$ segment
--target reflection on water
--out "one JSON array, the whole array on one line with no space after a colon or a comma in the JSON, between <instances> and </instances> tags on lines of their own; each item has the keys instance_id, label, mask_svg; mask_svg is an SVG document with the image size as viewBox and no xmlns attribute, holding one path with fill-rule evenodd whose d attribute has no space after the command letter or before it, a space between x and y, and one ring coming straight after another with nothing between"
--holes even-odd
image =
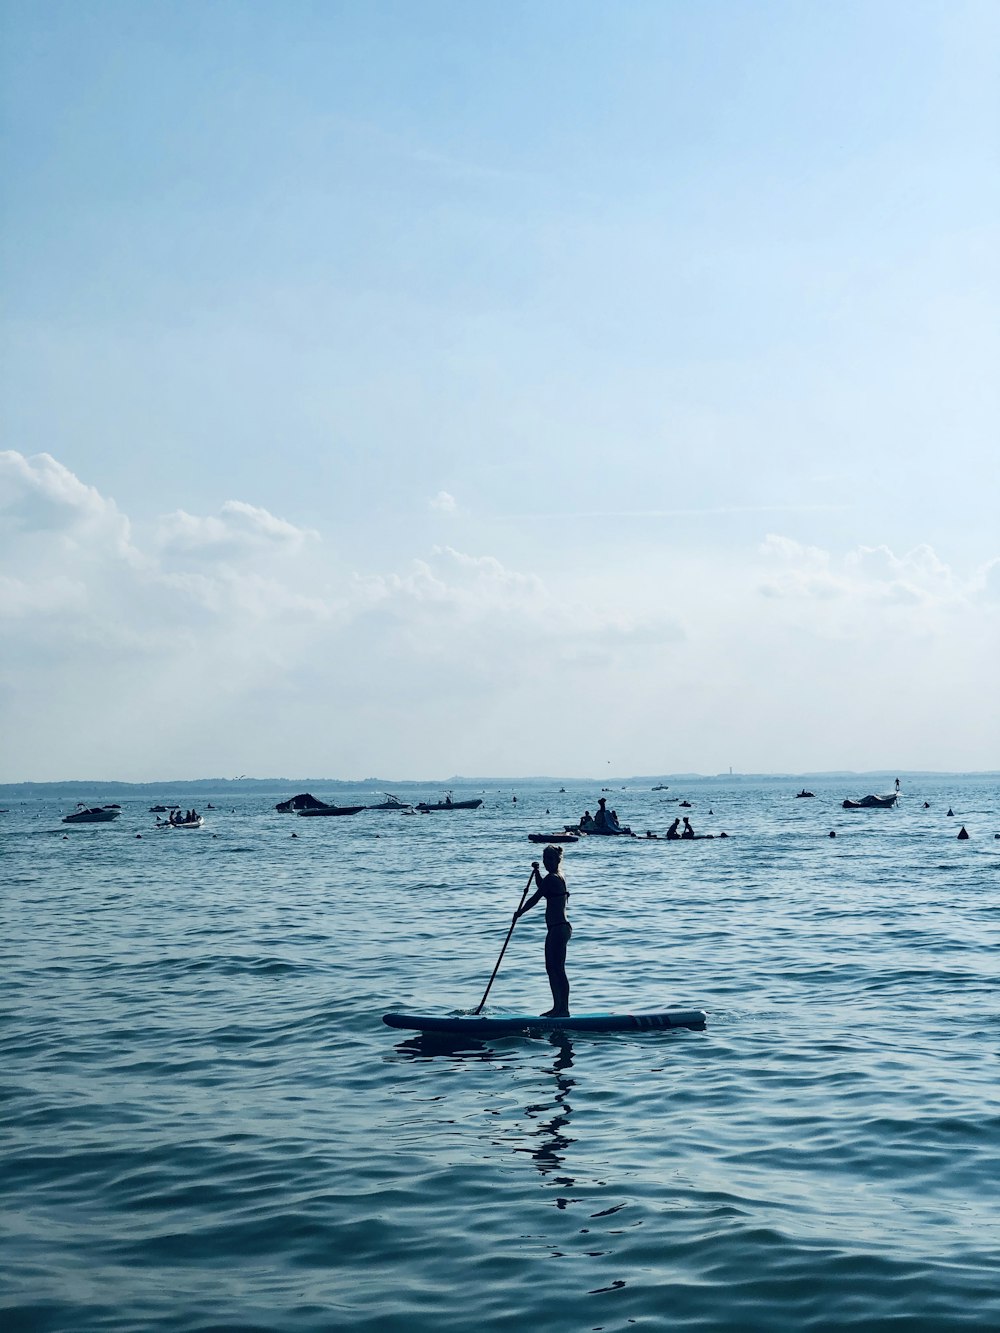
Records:
<instances>
[{"instance_id":1,"label":"reflection on water","mask_svg":"<svg viewBox=\"0 0 1000 1333\"><path fill-rule=\"evenodd\" d=\"M395 1044L395 1053L409 1060L449 1058L459 1060L491 1060L497 1057L494 1049L478 1039L445 1033L421 1033Z\"/></svg>"},{"instance_id":2,"label":"reflection on water","mask_svg":"<svg viewBox=\"0 0 1000 1333\"><path fill-rule=\"evenodd\" d=\"M513 1152L530 1156L540 1173L545 1177L562 1169L566 1151L577 1141L566 1133L572 1112L569 1096L577 1081L568 1074L574 1063L574 1047L566 1033L552 1033L545 1039L553 1049L552 1065L539 1070L539 1075L551 1075L554 1080L554 1089L551 1101L532 1102L524 1108L525 1117L536 1124L529 1134L527 1143L514 1145ZM500 1058L496 1049L481 1040L436 1033L420 1033L394 1045L395 1054L407 1060L442 1060L492 1062ZM576 1182L570 1174L553 1175L553 1183L570 1187ZM556 1207L565 1209L568 1199L558 1198Z\"/></svg>"},{"instance_id":3,"label":"reflection on water","mask_svg":"<svg viewBox=\"0 0 1000 1333\"><path fill-rule=\"evenodd\" d=\"M565 1034L552 1034L549 1040L556 1051L550 1072L554 1075L555 1091L552 1103L529 1104L525 1109L526 1115L531 1118L553 1112L549 1118L541 1121L530 1136L535 1142L527 1146L514 1148L515 1152L530 1154L541 1175L546 1176L562 1168L565 1152L576 1141L565 1132L573 1109L567 1097L577 1081L564 1072L573 1067L573 1049L571 1041ZM572 1188L574 1177L564 1174L554 1177L554 1183ZM557 1207L566 1208L567 1200L561 1197L557 1201Z\"/></svg>"}]
</instances>

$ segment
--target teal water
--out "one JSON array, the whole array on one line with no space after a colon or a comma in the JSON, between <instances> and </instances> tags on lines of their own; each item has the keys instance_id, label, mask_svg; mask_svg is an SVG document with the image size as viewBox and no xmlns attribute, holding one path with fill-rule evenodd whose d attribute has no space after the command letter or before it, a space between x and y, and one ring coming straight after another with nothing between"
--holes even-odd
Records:
<instances>
[{"instance_id":1,"label":"teal water","mask_svg":"<svg viewBox=\"0 0 1000 1333\"><path fill-rule=\"evenodd\" d=\"M542 782L453 792L486 797L482 811L306 820L272 811L294 787L240 797L164 787L162 798L220 805L200 832L156 832L150 797L127 799L114 826L62 826L72 800L0 798L0 986L3 1164L0 1174L0 1325L6 1330L418 1330L995 1330L1000 1327L1000 999L1000 784L993 778L906 779L898 809L843 812L844 782L809 782L816 799L794 800L795 781L672 783L668 791L613 790L610 801L634 830L664 830L686 796L695 828L732 836L689 845L591 838L565 850L573 925L569 967L575 1009L706 1008L707 1030L510 1039L455 1050L387 1029L384 1010L444 1012L476 1007L538 850L525 835L557 828L596 803L596 789ZM519 923L486 1009L494 1013L548 1008L541 910Z\"/></svg>"}]
</instances>

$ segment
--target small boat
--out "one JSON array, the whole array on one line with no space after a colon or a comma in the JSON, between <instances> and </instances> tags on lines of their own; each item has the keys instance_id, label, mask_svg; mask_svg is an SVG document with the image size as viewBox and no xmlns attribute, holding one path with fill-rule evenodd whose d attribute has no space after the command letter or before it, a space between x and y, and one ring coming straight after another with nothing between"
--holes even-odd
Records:
<instances>
[{"instance_id":1,"label":"small boat","mask_svg":"<svg viewBox=\"0 0 1000 1333\"><path fill-rule=\"evenodd\" d=\"M664 784L659 785L655 786L650 790L655 791L660 791L669 789L668 785Z\"/></svg>"},{"instance_id":2,"label":"small boat","mask_svg":"<svg viewBox=\"0 0 1000 1333\"><path fill-rule=\"evenodd\" d=\"M322 805L317 808L313 807L297 810L298 817L335 816L345 816L357 814L365 808L363 805L339 807L335 805Z\"/></svg>"},{"instance_id":3,"label":"small boat","mask_svg":"<svg viewBox=\"0 0 1000 1333\"><path fill-rule=\"evenodd\" d=\"M483 800L479 798L459 801L455 801L449 796L439 802L430 802L424 801L416 803L414 809L422 813L449 810L470 810L477 809L483 804Z\"/></svg>"},{"instance_id":4,"label":"small boat","mask_svg":"<svg viewBox=\"0 0 1000 1333\"><path fill-rule=\"evenodd\" d=\"M160 803L149 808L149 812L154 813L166 813L171 809L176 809L176 806L167 806Z\"/></svg>"},{"instance_id":5,"label":"small boat","mask_svg":"<svg viewBox=\"0 0 1000 1333\"><path fill-rule=\"evenodd\" d=\"M552 844L573 844L579 841L579 833L563 832L559 833L544 834L540 833L532 833L528 835L528 840L533 843Z\"/></svg>"},{"instance_id":6,"label":"small boat","mask_svg":"<svg viewBox=\"0 0 1000 1333\"><path fill-rule=\"evenodd\" d=\"M386 793L386 800L379 804L366 806L365 809L372 811L406 811L412 809L409 803L404 802L392 794Z\"/></svg>"},{"instance_id":7,"label":"small boat","mask_svg":"<svg viewBox=\"0 0 1000 1333\"><path fill-rule=\"evenodd\" d=\"M186 819L168 820L165 821L157 820L156 827L166 829L197 829L203 827L205 822L204 817L198 816L193 820Z\"/></svg>"},{"instance_id":8,"label":"small boat","mask_svg":"<svg viewBox=\"0 0 1000 1333\"><path fill-rule=\"evenodd\" d=\"M120 813L119 808L97 807L90 808L82 807L75 812L63 817L62 822L71 823L103 823L110 822L118 818Z\"/></svg>"},{"instance_id":9,"label":"small boat","mask_svg":"<svg viewBox=\"0 0 1000 1333\"><path fill-rule=\"evenodd\" d=\"M896 804L897 796L894 792L893 794L882 796L870 794L857 801L847 798L842 803L842 809L857 809L890 808Z\"/></svg>"},{"instance_id":10,"label":"small boat","mask_svg":"<svg viewBox=\"0 0 1000 1333\"><path fill-rule=\"evenodd\" d=\"M457 1036L480 1037L546 1034L554 1032L604 1032L658 1030L677 1028L705 1029L707 1016L704 1010L674 1010L632 1014L593 1014L559 1018L531 1015L507 1015L492 1017L469 1015L454 1015L438 1016L391 1013L383 1015L383 1023L394 1028Z\"/></svg>"},{"instance_id":11,"label":"small boat","mask_svg":"<svg viewBox=\"0 0 1000 1333\"><path fill-rule=\"evenodd\" d=\"M813 798L816 794L806 789L804 789L797 793L796 794L796 798Z\"/></svg>"}]
</instances>

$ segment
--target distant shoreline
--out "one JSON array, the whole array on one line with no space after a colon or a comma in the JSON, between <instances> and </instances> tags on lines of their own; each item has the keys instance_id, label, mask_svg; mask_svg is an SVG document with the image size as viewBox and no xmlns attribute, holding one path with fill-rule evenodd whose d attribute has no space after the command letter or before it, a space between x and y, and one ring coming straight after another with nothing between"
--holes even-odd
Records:
<instances>
[{"instance_id":1,"label":"distant shoreline","mask_svg":"<svg viewBox=\"0 0 1000 1333\"><path fill-rule=\"evenodd\" d=\"M414 788L446 790L453 787L478 788L509 788L519 785L568 784L574 787L617 787L636 788L663 783L669 784L826 781L889 780L899 777L905 788L906 781L951 778L1000 779L1000 770L967 771L883 769L756 773L695 774L691 773L626 776L555 777L551 776L434 777L421 779L381 778L351 779L322 777L300 778L168 778L137 782L110 779L75 779L0 783L0 800L89 791L147 794L178 790L206 790L236 792L306 791L314 787L327 789L406 790Z\"/></svg>"}]
</instances>

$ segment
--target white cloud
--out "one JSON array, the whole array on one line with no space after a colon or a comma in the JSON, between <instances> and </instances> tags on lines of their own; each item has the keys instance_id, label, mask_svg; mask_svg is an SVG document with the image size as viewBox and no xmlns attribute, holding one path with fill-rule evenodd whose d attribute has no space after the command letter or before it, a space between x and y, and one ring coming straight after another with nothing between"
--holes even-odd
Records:
<instances>
[{"instance_id":1,"label":"white cloud","mask_svg":"<svg viewBox=\"0 0 1000 1333\"><path fill-rule=\"evenodd\" d=\"M457 507L457 501L451 494L446 491L442 490L428 502L431 508L442 512L454 512Z\"/></svg>"},{"instance_id":2,"label":"white cloud","mask_svg":"<svg viewBox=\"0 0 1000 1333\"><path fill-rule=\"evenodd\" d=\"M759 590L768 597L830 600L835 598L889 605L940 605L967 598L973 592L975 580L960 580L929 545L921 545L902 556L897 556L886 546L860 546L837 559L829 552L770 534L761 547L766 573Z\"/></svg>"},{"instance_id":3,"label":"white cloud","mask_svg":"<svg viewBox=\"0 0 1000 1333\"><path fill-rule=\"evenodd\" d=\"M101 496L95 488L85 484L46 452L29 458L15 451L0 451L0 538L4 545L36 536L58 540L60 550L65 554L98 548L126 558L131 557L130 526L113 501Z\"/></svg>"},{"instance_id":4,"label":"white cloud","mask_svg":"<svg viewBox=\"0 0 1000 1333\"><path fill-rule=\"evenodd\" d=\"M166 555L198 555L202 557L227 559L253 553L290 551L297 552L309 541L319 541L319 534L312 530L298 527L273 515L265 509L232 499L224 503L216 516L194 516L180 509L160 521L158 542L161 550Z\"/></svg>"}]
</instances>

